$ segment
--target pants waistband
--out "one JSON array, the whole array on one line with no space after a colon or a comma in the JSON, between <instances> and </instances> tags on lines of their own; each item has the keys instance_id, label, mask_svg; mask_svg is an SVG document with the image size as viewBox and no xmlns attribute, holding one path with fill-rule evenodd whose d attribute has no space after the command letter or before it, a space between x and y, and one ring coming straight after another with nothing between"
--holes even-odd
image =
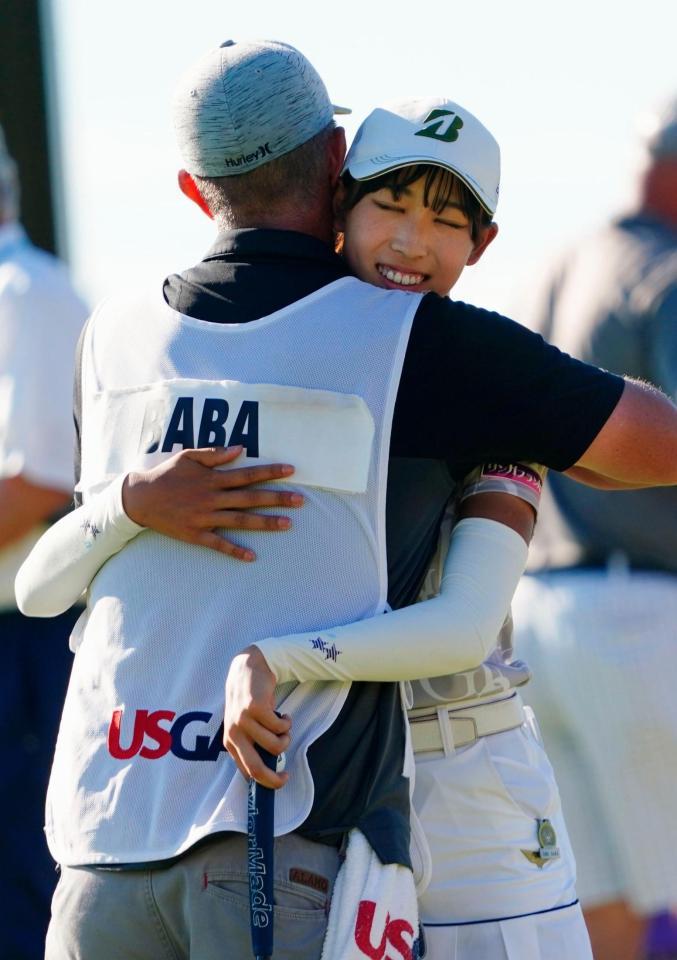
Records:
<instances>
[{"instance_id":1,"label":"pants waistband","mask_svg":"<svg viewBox=\"0 0 677 960\"><path fill-rule=\"evenodd\" d=\"M434 710L410 711L409 718L413 750L415 754L439 751L443 752L471 744L481 737L503 732L521 726L526 720L523 702L519 694L515 693L501 700L454 709L445 704Z\"/></svg>"}]
</instances>

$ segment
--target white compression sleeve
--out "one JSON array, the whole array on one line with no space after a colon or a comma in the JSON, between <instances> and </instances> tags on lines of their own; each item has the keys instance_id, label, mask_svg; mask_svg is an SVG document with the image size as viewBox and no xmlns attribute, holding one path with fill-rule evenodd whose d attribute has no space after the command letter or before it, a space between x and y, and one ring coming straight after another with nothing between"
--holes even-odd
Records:
<instances>
[{"instance_id":1,"label":"white compression sleeve","mask_svg":"<svg viewBox=\"0 0 677 960\"><path fill-rule=\"evenodd\" d=\"M462 671L480 665L493 648L527 559L527 545L519 534L499 522L482 518L466 518L454 526L438 597L393 612L325 630L284 636L256 642L279 683L291 680L370 680L393 681L432 677Z\"/></svg>"},{"instance_id":2,"label":"white compression sleeve","mask_svg":"<svg viewBox=\"0 0 677 960\"><path fill-rule=\"evenodd\" d=\"M88 502L64 517L46 531L37 543L19 570L15 583L16 598L20 611L27 616L40 617L56 616L68 609L76 602L103 564L145 528L135 523L125 513L122 502L123 475Z\"/></svg>"}]
</instances>

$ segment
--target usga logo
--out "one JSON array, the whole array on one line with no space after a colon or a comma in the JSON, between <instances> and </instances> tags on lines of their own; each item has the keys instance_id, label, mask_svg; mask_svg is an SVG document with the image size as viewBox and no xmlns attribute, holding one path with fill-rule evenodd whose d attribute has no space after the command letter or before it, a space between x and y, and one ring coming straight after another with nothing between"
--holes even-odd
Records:
<instances>
[{"instance_id":1,"label":"usga logo","mask_svg":"<svg viewBox=\"0 0 677 960\"><path fill-rule=\"evenodd\" d=\"M370 900L362 900L359 905L354 931L354 940L361 956L374 960L387 960L394 955L388 948L392 947L399 959L410 960L420 956L418 941L414 942L415 938L413 926L404 918L391 918L390 913L387 914L380 939L373 929L377 904Z\"/></svg>"},{"instance_id":2,"label":"usga logo","mask_svg":"<svg viewBox=\"0 0 677 960\"><path fill-rule=\"evenodd\" d=\"M124 711L120 709L113 712L108 734L108 748L112 757L119 760L128 760L137 755L148 760L158 759L170 752L180 759L192 761L216 761L220 753L225 751L223 744L223 721L214 735L204 732L213 715L203 711L193 711L178 715L172 710L154 710L139 709L135 711L133 723L124 722Z\"/></svg>"}]
</instances>

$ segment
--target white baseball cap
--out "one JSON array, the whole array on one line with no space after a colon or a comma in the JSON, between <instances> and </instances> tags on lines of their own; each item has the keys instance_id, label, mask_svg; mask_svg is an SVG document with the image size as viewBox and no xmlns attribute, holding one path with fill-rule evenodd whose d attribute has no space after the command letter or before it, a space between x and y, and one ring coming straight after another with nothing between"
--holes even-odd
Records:
<instances>
[{"instance_id":1,"label":"white baseball cap","mask_svg":"<svg viewBox=\"0 0 677 960\"><path fill-rule=\"evenodd\" d=\"M176 89L173 102L173 118L179 150L187 171L200 176L217 177L242 174L287 153L306 142L328 125L333 114L350 113L349 109L335 106L331 103L325 86L318 73L304 56L291 45L274 41L239 42L227 40L204 56L183 74Z\"/></svg>"},{"instance_id":2,"label":"white baseball cap","mask_svg":"<svg viewBox=\"0 0 677 960\"><path fill-rule=\"evenodd\" d=\"M473 114L452 101L437 96L390 103L374 110L360 125L343 166L355 180L369 180L392 170L418 163L437 165L451 171L465 184L487 212L493 217L498 203L500 175L500 149L495 139Z\"/></svg>"}]
</instances>

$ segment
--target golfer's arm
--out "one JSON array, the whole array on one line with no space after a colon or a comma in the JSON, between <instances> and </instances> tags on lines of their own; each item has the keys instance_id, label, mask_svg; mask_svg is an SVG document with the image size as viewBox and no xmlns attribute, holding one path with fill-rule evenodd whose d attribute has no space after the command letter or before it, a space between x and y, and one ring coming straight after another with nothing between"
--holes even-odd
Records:
<instances>
[{"instance_id":1,"label":"golfer's arm","mask_svg":"<svg viewBox=\"0 0 677 960\"><path fill-rule=\"evenodd\" d=\"M122 503L122 484L125 477L121 476L90 501L68 514L48 529L36 544L16 575L15 588L18 607L26 616L49 617L58 615L71 607L87 588L98 571L108 559L119 551L144 528L132 521L124 511Z\"/></svg>"},{"instance_id":2,"label":"golfer's arm","mask_svg":"<svg viewBox=\"0 0 677 960\"><path fill-rule=\"evenodd\" d=\"M394 612L326 630L267 639L256 643L279 682L290 680L369 680L392 681L437 676L470 669L481 663L492 650L526 563L527 545L522 534L501 522L481 516L468 516L454 527L443 571L439 596ZM526 512L518 521L521 528L530 530L533 525L533 509L519 500L518 512ZM487 494L486 498L512 500L517 498ZM470 503L482 499L474 496Z\"/></svg>"},{"instance_id":3,"label":"golfer's arm","mask_svg":"<svg viewBox=\"0 0 677 960\"><path fill-rule=\"evenodd\" d=\"M626 379L621 398L606 423L576 465L587 473L589 482L593 482L593 475L615 481L624 487L656 486L677 484L677 406L667 397L655 388L642 382Z\"/></svg>"}]
</instances>

